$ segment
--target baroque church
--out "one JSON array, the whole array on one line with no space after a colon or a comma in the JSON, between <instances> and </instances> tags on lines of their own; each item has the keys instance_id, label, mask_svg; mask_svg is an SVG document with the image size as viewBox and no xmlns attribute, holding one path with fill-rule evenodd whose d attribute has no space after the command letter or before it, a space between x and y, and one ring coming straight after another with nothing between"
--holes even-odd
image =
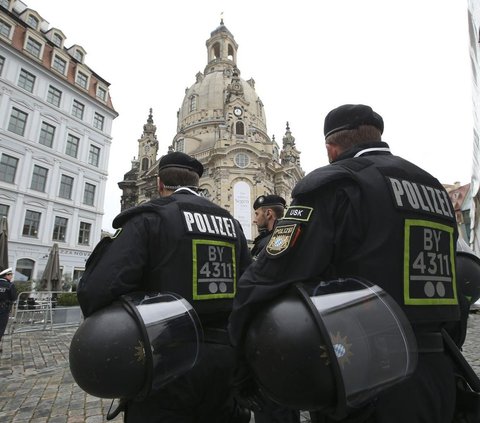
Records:
<instances>
[{"instance_id":1,"label":"baroque church","mask_svg":"<svg viewBox=\"0 0 480 423\"><path fill-rule=\"evenodd\" d=\"M229 211L241 224L247 239L253 240L258 232L252 221L254 216L253 203L258 196L265 194L276 194L285 198L288 204L291 198L291 192L296 183L305 175L300 164L300 153L297 149L288 122L281 150L273 137L268 137L265 111L261 100L255 90L255 82L252 78L246 81L240 77L240 71L237 67L237 57L238 45L232 34L224 24L222 19L220 25L212 33L206 44L208 56L208 61L203 73L197 72L195 83L187 89L180 109L177 113L177 132L167 152L178 151L192 155L203 164L205 170L200 182L200 193ZM122 192L121 211L158 197L156 182L159 144L151 110L138 143L138 157L133 160L131 169L118 184Z\"/></svg>"}]
</instances>

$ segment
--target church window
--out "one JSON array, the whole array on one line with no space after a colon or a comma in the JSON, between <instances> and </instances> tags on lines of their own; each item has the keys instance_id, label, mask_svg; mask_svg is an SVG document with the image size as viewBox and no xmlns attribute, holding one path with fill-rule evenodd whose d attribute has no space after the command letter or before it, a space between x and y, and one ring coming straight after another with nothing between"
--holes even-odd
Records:
<instances>
[{"instance_id":1,"label":"church window","mask_svg":"<svg viewBox=\"0 0 480 423\"><path fill-rule=\"evenodd\" d=\"M263 103L259 100L257 100L257 113L260 119L264 117L263 107Z\"/></svg>"},{"instance_id":2,"label":"church window","mask_svg":"<svg viewBox=\"0 0 480 423\"><path fill-rule=\"evenodd\" d=\"M212 198L211 197L211 194L207 188L200 188L198 192L199 195L208 199Z\"/></svg>"},{"instance_id":3,"label":"church window","mask_svg":"<svg viewBox=\"0 0 480 423\"><path fill-rule=\"evenodd\" d=\"M141 170L144 171L148 170L149 166L149 162L148 158L144 158L143 157L142 162Z\"/></svg>"},{"instance_id":4,"label":"church window","mask_svg":"<svg viewBox=\"0 0 480 423\"><path fill-rule=\"evenodd\" d=\"M213 46L213 53L214 59L216 59L220 58L220 45L221 44L217 43Z\"/></svg>"},{"instance_id":5,"label":"church window","mask_svg":"<svg viewBox=\"0 0 480 423\"><path fill-rule=\"evenodd\" d=\"M176 141L176 146L175 151L180 152L185 152L184 149L184 140L183 138Z\"/></svg>"},{"instance_id":6,"label":"church window","mask_svg":"<svg viewBox=\"0 0 480 423\"><path fill-rule=\"evenodd\" d=\"M230 60L234 60L234 51L232 46L230 45L228 45L228 59Z\"/></svg>"},{"instance_id":7,"label":"church window","mask_svg":"<svg viewBox=\"0 0 480 423\"><path fill-rule=\"evenodd\" d=\"M239 122L241 121L237 122L236 121L235 127L235 131L236 135L245 135L245 128L243 122Z\"/></svg>"},{"instance_id":8,"label":"church window","mask_svg":"<svg viewBox=\"0 0 480 423\"><path fill-rule=\"evenodd\" d=\"M243 153L238 153L235 157L234 159L235 163L238 167L243 168L247 167L249 164L249 158L247 154Z\"/></svg>"},{"instance_id":9,"label":"church window","mask_svg":"<svg viewBox=\"0 0 480 423\"><path fill-rule=\"evenodd\" d=\"M196 111L197 109L197 97L198 96L194 95L190 98L190 112Z\"/></svg>"}]
</instances>

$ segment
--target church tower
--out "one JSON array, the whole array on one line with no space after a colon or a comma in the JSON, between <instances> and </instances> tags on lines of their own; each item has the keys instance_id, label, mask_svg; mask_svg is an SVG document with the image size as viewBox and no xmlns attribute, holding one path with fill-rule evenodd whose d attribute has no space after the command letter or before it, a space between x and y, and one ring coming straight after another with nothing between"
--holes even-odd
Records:
<instances>
[{"instance_id":1,"label":"church tower","mask_svg":"<svg viewBox=\"0 0 480 423\"><path fill-rule=\"evenodd\" d=\"M121 211L142 203L147 201L157 196L156 185L156 164L159 145L156 134L156 126L153 121L152 108L146 122L143 127L143 133L138 140L138 156L132 160L132 169L124 175L124 180L118 183L119 186L123 193L121 199Z\"/></svg>"},{"instance_id":2,"label":"church tower","mask_svg":"<svg viewBox=\"0 0 480 423\"><path fill-rule=\"evenodd\" d=\"M243 80L237 64L238 44L222 20L219 26L213 31L206 42L207 52L207 63L203 71L196 74L195 83L186 89L182 104L177 113L177 132L167 150L184 152L197 158L204 165L205 170L200 182L201 193L217 204L229 210L241 223L247 239L253 240L258 233L253 223L253 204L256 198L263 194L279 194L290 202L292 189L304 174L300 164L300 153L297 149L288 122L281 150L273 137L269 138L267 131L266 116L263 103L256 92L254 79ZM122 200L122 210L133 205L130 201L123 201L124 197L135 198L134 185L137 197L135 205L156 196L156 191L147 188L146 181L156 175L156 163L150 171L143 172L141 157L149 160L153 157L144 155L139 144L139 162L132 165L132 169L119 184L124 193ZM130 186L134 166L138 168L136 181Z\"/></svg>"},{"instance_id":3,"label":"church tower","mask_svg":"<svg viewBox=\"0 0 480 423\"><path fill-rule=\"evenodd\" d=\"M156 127L153 122L152 110L151 108L147 121L143 128L144 129L143 133L141 137L138 141L138 158L140 170L142 173L148 170L155 164L158 151L159 144L157 140L156 134Z\"/></svg>"}]
</instances>

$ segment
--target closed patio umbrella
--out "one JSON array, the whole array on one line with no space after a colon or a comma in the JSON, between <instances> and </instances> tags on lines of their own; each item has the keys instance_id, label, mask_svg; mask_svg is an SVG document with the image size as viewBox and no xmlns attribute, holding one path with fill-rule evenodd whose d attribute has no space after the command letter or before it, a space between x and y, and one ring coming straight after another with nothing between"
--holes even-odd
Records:
<instances>
[{"instance_id":1,"label":"closed patio umbrella","mask_svg":"<svg viewBox=\"0 0 480 423\"><path fill-rule=\"evenodd\" d=\"M45 269L42 275L40 282L40 289L47 291L61 291L61 272L60 268L59 255L58 244L54 243L50 251Z\"/></svg>"},{"instance_id":2,"label":"closed patio umbrella","mask_svg":"<svg viewBox=\"0 0 480 423\"><path fill-rule=\"evenodd\" d=\"M0 271L6 270L9 266L8 261L8 222L6 217L2 216L0 220Z\"/></svg>"}]
</instances>

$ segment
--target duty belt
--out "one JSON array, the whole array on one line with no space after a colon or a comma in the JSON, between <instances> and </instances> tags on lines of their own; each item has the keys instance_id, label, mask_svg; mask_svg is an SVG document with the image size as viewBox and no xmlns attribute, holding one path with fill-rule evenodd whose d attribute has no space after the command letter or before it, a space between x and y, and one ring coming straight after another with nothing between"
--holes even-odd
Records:
<instances>
[{"instance_id":1,"label":"duty belt","mask_svg":"<svg viewBox=\"0 0 480 423\"><path fill-rule=\"evenodd\" d=\"M444 351L444 344L442 334L439 332L415 332L418 350L419 353L435 353Z\"/></svg>"}]
</instances>

